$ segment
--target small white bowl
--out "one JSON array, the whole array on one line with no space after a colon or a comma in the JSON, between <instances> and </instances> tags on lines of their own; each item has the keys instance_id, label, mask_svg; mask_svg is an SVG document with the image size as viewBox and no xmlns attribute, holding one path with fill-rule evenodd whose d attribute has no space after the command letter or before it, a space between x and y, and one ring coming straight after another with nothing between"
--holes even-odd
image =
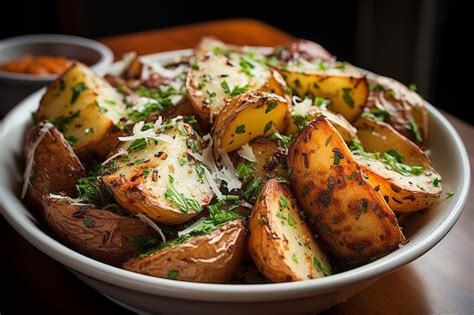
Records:
<instances>
[{"instance_id":1,"label":"small white bowl","mask_svg":"<svg viewBox=\"0 0 474 315\"><path fill-rule=\"evenodd\" d=\"M239 314L313 314L345 301L355 294L371 285L378 278L396 270L424 254L439 242L455 224L461 213L469 191L470 183L470 167L468 157L462 141L453 127L433 106L427 104L430 120L430 136L429 140L433 163L443 177L443 186L446 192L450 191L454 192L453 197L444 201L444 195L435 207L410 219L404 231L409 241L408 244L382 258L351 270L320 279L287 283L239 285L233 284L210 284L186 282L157 278L131 272L99 262L78 253L57 241L41 230L17 196L21 178L21 160L25 132L29 124L30 112L36 109L44 90L40 90L24 100L4 118L0 138L2 149L0 168L0 197L4 207L3 214L10 224L27 240L46 254L63 264L82 280L115 302L134 311L168 314ZM190 52L186 50L182 51L154 55L147 58L162 61Z\"/></svg>"},{"instance_id":2,"label":"small white bowl","mask_svg":"<svg viewBox=\"0 0 474 315\"><path fill-rule=\"evenodd\" d=\"M111 66L114 56L111 50L101 43L88 39L74 36L62 35L39 34L37 35L29 35L10 38L0 40L0 63L2 63L19 58L27 54L36 55L61 56L73 60L77 60L83 62L96 71L104 71ZM40 88L49 84L58 76L56 75L37 76L30 74L22 74L0 71L0 95L2 99L0 106L0 117L4 115L15 105L24 98Z\"/></svg>"}]
</instances>

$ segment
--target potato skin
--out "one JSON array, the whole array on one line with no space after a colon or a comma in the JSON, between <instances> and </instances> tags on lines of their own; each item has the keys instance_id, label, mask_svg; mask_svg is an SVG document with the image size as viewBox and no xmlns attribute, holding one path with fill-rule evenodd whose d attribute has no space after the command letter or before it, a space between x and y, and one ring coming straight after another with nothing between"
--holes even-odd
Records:
<instances>
[{"instance_id":1,"label":"potato skin","mask_svg":"<svg viewBox=\"0 0 474 315\"><path fill-rule=\"evenodd\" d=\"M376 121L370 118L361 117L353 124L357 129L357 134L365 151L370 152L385 152L392 149L400 153L404 158L404 163L411 166L416 165L422 166L426 168L432 168L431 162L427 155L414 143L396 130L390 125L381 121Z\"/></svg>"},{"instance_id":2,"label":"potato skin","mask_svg":"<svg viewBox=\"0 0 474 315\"><path fill-rule=\"evenodd\" d=\"M128 239L136 237L156 236L156 233L149 228L147 224L138 219L119 215L109 211L93 208L93 206L88 206L76 205L62 199L52 198L48 196L44 196L43 203L45 210L45 220L52 231L63 241L79 252L97 260L117 266L121 265L124 261L138 254L138 248Z\"/></svg>"},{"instance_id":3,"label":"potato skin","mask_svg":"<svg viewBox=\"0 0 474 315\"><path fill-rule=\"evenodd\" d=\"M211 283L224 283L229 281L240 262L243 250L245 239L245 231L243 222L240 220L234 220L224 224L208 234L199 236L195 236L181 244L160 250L148 256L135 258L128 261L123 265L124 269L144 274L162 278L172 278L184 281ZM171 277L170 272L174 272L175 276Z\"/></svg>"},{"instance_id":4,"label":"potato skin","mask_svg":"<svg viewBox=\"0 0 474 315\"><path fill-rule=\"evenodd\" d=\"M55 127L50 128L36 148L33 160L33 169L30 178L30 184L27 191L27 200L37 209L42 210L42 196L51 193L65 192L72 197L77 194L75 185L78 179L86 175L85 169L67 141L65 140L63 136ZM27 138L25 148L25 159L30 148L38 137L41 129L43 125L37 125L30 128L27 134Z\"/></svg>"},{"instance_id":5,"label":"potato skin","mask_svg":"<svg viewBox=\"0 0 474 315\"><path fill-rule=\"evenodd\" d=\"M275 282L297 281L322 277L330 273L331 268L325 255L319 247L306 224L300 216L296 207L296 202L287 186L281 183L276 179L270 179L264 186L256 203L249 221L248 249L253 260L260 271L269 279ZM288 209L282 209L280 197L288 202ZM315 258L324 269L318 270L314 262ZM284 217L292 217L290 226L290 220ZM288 228L289 232L285 230L285 224Z\"/></svg>"},{"instance_id":6,"label":"potato skin","mask_svg":"<svg viewBox=\"0 0 474 315\"><path fill-rule=\"evenodd\" d=\"M424 100L415 92L396 80L382 76L371 74L368 78L369 83L372 87L368 98L365 110L368 111L375 109L384 110L390 114L391 118L389 122L397 131L420 146L425 146L428 135L428 114L426 110ZM421 139L417 139L415 135L411 130L410 125L410 121L415 122L420 132Z\"/></svg>"},{"instance_id":7,"label":"potato skin","mask_svg":"<svg viewBox=\"0 0 474 315\"><path fill-rule=\"evenodd\" d=\"M318 234L338 260L347 264L356 264L374 259L391 251L404 241L404 237L398 225L395 215L385 202L379 192L365 179L360 167L355 161L350 151L333 126L324 117L318 117L302 130L291 146L289 152L289 166L292 170L290 180L297 199L307 213Z\"/></svg>"},{"instance_id":8,"label":"potato skin","mask_svg":"<svg viewBox=\"0 0 474 315\"><path fill-rule=\"evenodd\" d=\"M213 126L211 133L214 143L214 150L216 157L221 152L231 152L238 149L244 144L258 137L271 135L275 130L283 132L287 125L287 120L289 109L289 104L286 99L275 94L258 91L245 93L240 97L235 99L224 107L218 116ZM266 127L270 124L268 130Z\"/></svg>"}]
</instances>

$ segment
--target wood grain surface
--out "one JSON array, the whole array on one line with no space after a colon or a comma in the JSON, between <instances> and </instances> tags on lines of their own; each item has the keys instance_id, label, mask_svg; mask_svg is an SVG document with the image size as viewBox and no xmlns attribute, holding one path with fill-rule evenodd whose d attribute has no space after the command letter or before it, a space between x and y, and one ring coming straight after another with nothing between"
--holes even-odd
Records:
<instances>
[{"instance_id":1,"label":"wood grain surface","mask_svg":"<svg viewBox=\"0 0 474 315\"><path fill-rule=\"evenodd\" d=\"M322 314L474 314L474 277L473 273L474 259L474 198L472 192L461 217L452 230L435 248L419 259L397 271L379 280L368 289L358 294L345 303L333 307ZM129 314L126 310L120 308L80 281L59 264L37 250L23 239L1 217L0 222L0 235L3 240L3 250L0 261L3 292L0 299L0 314L25 313L33 307L43 313L94 314ZM126 52L133 51L142 54L193 47L202 35L214 35L227 42L237 44L272 46L286 43L292 40L291 36L261 22L244 19L205 23L107 38L99 40L111 48L118 59ZM466 146L473 166L474 150L474 128L449 115L445 115L459 132Z\"/></svg>"}]
</instances>

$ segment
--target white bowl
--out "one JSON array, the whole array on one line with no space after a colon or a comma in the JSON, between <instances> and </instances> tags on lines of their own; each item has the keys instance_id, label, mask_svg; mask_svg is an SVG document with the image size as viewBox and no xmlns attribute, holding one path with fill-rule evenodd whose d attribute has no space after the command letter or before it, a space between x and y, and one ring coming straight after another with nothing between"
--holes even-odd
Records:
<instances>
[{"instance_id":1,"label":"white bowl","mask_svg":"<svg viewBox=\"0 0 474 315\"><path fill-rule=\"evenodd\" d=\"M40 90L24 100L6 116L2 124L0 139L2 148L0 168L0 197L4 207L3 214L9 223L29 242L49 256L63 264L82 280L106 296L123 306L135 311L168 314L254 314L313 314L344 301L370 285L380 277L394 271L426 253L444 237L454 225L461 213L469 191L470 181L470 169L468 157L464 145L452 125L431 105L427 104L430 120L430 145L433 163L443 177L443 186L446 192L453 191L455 196L444 201L444 195L435 207L410 219L404 230L409 241L408 244L384 257L360 267L321 279L279 284L210 284L186 282L157 278L131 272L102 263L80 254L60 243L41 230L17 196L21 178L21 159L25 132L30 122L30 112L37 108L40 98L44 90ZM153 55L148 58L164 61L190 50Z\"/></svg>"}]
</instances>

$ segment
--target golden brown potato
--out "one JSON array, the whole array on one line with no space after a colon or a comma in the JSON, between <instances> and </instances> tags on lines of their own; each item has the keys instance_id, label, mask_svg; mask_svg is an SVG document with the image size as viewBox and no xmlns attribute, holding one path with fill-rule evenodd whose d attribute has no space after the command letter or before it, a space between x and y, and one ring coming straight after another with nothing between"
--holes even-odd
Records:
<instances>
[{"instance_id":1,"label":"golden brown potato","mask_svg":"<svg viewBox=\"0 0 474 315\"><path fill-rule=\"evenodd\" d=\"M220 152L231 152L238 149L244 144L249 142L257 137L270 135L276 131L284 131L287 126L287 120L289 105L286 99L278 95L265 92L256 91L246 93L239 98L235 99L224 108L216 119L211 132L214 143L214 147L216 155Z\"/></svg>"},{"instance_id":2,"label":"golden brown potato","mask_svg":"<svg viewBox=\"0 0 474 315\"><path fill-rule=\"evenodd\" d=\"M223 224L208 234L198 236L194 236L186 240L182 243L171 245L147 255L132 259L124 264L124 268L131 271L162 278L167 278L185 281L211 283L224 283L229 281L240 262L243 250L245 239L244 223L240 220L235 220Z\"/></svg>"},{"instance_id":3,"label":"golden brown potato","mask_svg":"<svg viewBox=\"0 0 474 315\"><path fill-rule=\"evenodd\" d=\"M368 76L370 88L370 93L365 111L382 118L399 132L417 144L422 146L426 145L426 140L428 136L428 115L426 110L424 101L418 94L399 82L393 79L373 74Z\"/></svg>"},{"instance_id":4,"label":"golden brown potato","mask_svg":"<svg viewBox=\"0 0 474 315\"><path fill-rule=\"evenodd\" d=\"M83 64L76 62L49 86L41 101L37 116L39 120L49 120L63 133L81 159L104 158L116 144L120 130L115 126L120 120L124 107L120 95L105 80L98 76Z\"/></svg>"},{"instance_id":5,"label":"golden brown potato","mask_svg":"<svg viewBox=\"0 0 474 315\"><path fill-rule=\"evenodd\" d=\"M147 226L147 224L138 219L119 215L109 211L94 208L92 205L84 205L79 203L75 203L70 198L58 196L51 196L45 195L43 201L45 212L45 220L52 231L63 241L79 252L97 260L114 265L120 265L126 260L138 254L140 249L137 245L137 240L145 238L155 237L156 233Z\"/></svg>"},{"instance_id":6,"label":"golden brown potato","mask_svg":"<svg viewBox=\"0 0 474 315\"><path fill-rule=\"evenodd\" d=\"M187 75L186 88L190 99L198 115L204 120L213 122L214 118L220 113L224 106L242 94L248 91L270 91L284 97L287 97L287 88L279 73L271 69L263 63L261 56L247 53L245 54L233 52L228 55L210 52L196 60Z\"/></svg>"},{"instance_id":7,"label":"golden brown potato","mask_svg":"<svg viewBox=\"0 0 474 315\"><path fill-rule=\"evenodd\" d=\"M249 222L249 231L248 246L250 254L258 268L266 277L275 282L295 281L318 278L331 274L331 268L325 255L316 242L309 229L300 215L296 206L296 202L287 186L271 178L264 186L256 203Z\"/></svg>"},{"instance_id":8,"label":"golden brown potato","mask_svg":"<svg viewBox=\"0 0 474 315\"><path fill-rule=\"evenodd\" d=\"M178 225L186 222L197 216L204 206L208 205L214 194L203 174L201 166L188 153L188 149L201 150L201 137L187 124L178 122L167 127L161 127L152 138L139 138L121 143L113 154L124 152L104 165L108 169L102 178L104 184L109 187L118 203L128 211L145 214L153 220L160 223L171 225ZM136 124L134 129L142 130L143 122Z\"/></svg>"},{"instance_id":9,"label":"golden brown potato","mask_svg":"<svg viewBox=\"0 0 474 315\"><path fill-rule=\"evenodd\" d=\"M417 166L405 166L398 164L395 170L392 167L393 163L389 165L381 159L375 159L363 155L359 156L355 155L356 160L362 168L367 177L369 182L378 190L392 210L396 212L411 212L429 208L435 204L442 192L441 177L432 167L426 168L420 168ZM401 168L406 168L406 171L396 171ZM410 171L413 167L417 167L414 171Z\"/></svg>"},{"instance_id":10,"label":"golden brown potato","mask_svg":"<svg viewBox=\"0 0 474 315\"><path fill-rule=\"evenodd\" d=\"M325 242L334 256L344 263L355 264L374 259L391 251L404 241L404 237L399 227L395 216L380 194L371 183L366 180L359 166L350 151L337 131L326 119L321 116L312 121L308 126L303 129L290 147L288 160L289 166L292 170L290 180L297 199L302 207L308 214L321 239Z\"/></svg>"},{"instance_id":11,"label":"golden brown potato","mask_svg":"<svg viewBox=\"0 0 474 315\"><path fill-rule=\"evenodd\" d=\"M354 140L358 140L357 131L342 115L330 111L324 106L314 106L311 99L306 99L299 103L294 103L292 107L292 118L289 124L286 132L289 134L294 135L311 121L318 116L323 115L336 129L346 142L350 142Z\"/></svg>"},{"instance_id":12,"label":"golden brown potato","mask_svg":"<svg viewBox=\"0 0 474 315\"><path fill-rule=\"evenodd\" d=\"M289 87L300 97L304 97L309 94L326 98L331 101L328 108L332 111L340 114L350 122L354 121L359 117L363 110L369 94L369 89L365 76L352 68L348 68L348 70L331 69L319 70L315 64L309 64L308 68L297 65L289 65L280 71Z\"/></svg>"},{"instance_id":13,"label":"golden brown potato","mask_svg":"<svg viewBox=\"0 0 474 315\"><path fill-rule=\"evenodd\" d=\"M365 151L370 152L386 152L390 150L394 150L401 154L404 158L404 163L411 166L416 165L422 166L425 168L432 168L431 163L427 155L414 143L401 134L388 124L382 121L378 121L368 117L361 117L353 124L357 129L357 134Z\"/></svg>"},{"instance_id":14,"label":"golden brown potato","mask_svg":"<svg viewBox=\"0 0 474 315\"><path fill-rule=\"evenodd\" d=\"M234 151L231 156L236 162L234 166L238 168L238 163L244 163L256 170L250 175L256 176L262 179L265 179L277 176L283 177L287 177L286 162L287 154L286 149L284 149L279 141L271 140L267 138L258 138L248 143L249 147L250 147L255 158L255 161L249 161L241 157L238 153L240 151Z\"/></svg>"},{"instance_id":15,"label":"golden brown potato","mask_svg":"<svg viewBox=\"0 0 474 315\"><path fill-rule=\"evenodd\" d=\"M29 163L32 163L31 171L25 180L29 182L26 193L27 200L31 202L34 207L38 209L42 209L42 196L51 193L57 193L63 191L72 196L76 196L76 181L80 178L85 176L85 170L79 159L61 133L49 123L43 123L32 127L28 131L25 149L26 169Z\"/></svg>"}]
</instances>

